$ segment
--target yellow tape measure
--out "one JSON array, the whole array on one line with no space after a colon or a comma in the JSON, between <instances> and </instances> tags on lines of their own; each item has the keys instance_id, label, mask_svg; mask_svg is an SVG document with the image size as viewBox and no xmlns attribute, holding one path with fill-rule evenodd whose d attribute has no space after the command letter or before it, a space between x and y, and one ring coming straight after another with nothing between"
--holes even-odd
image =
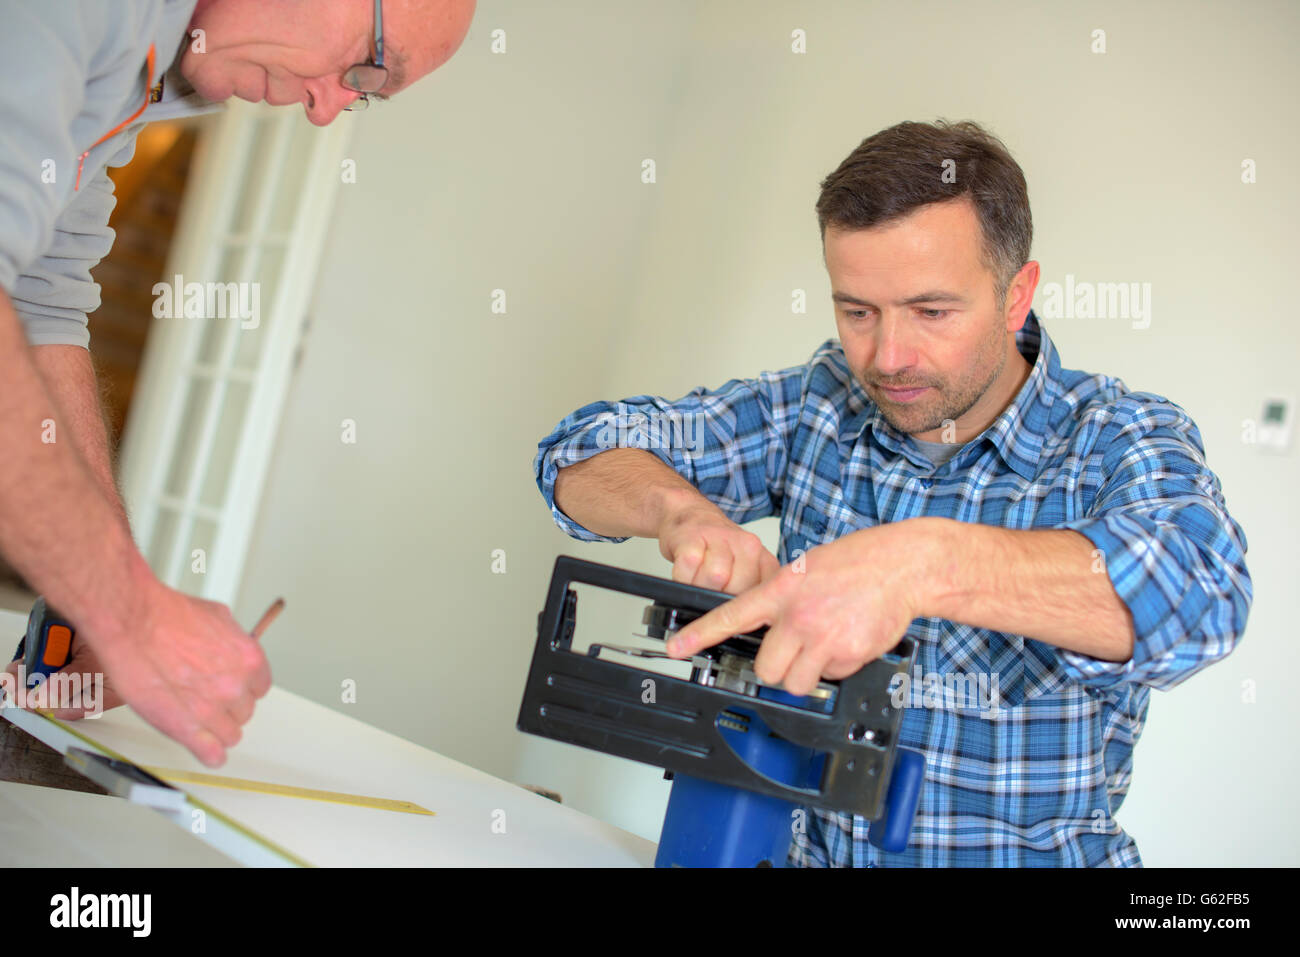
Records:
<instances>
[{"instance_id":1,"label":"yellow tape measure","mask_svg":"<svg viewBox=\"0 0 1300 957\"><path fill-rule=\"evenodd\" d=\"M203 785L289 797L433 816L435 812L430 811L412 802L291 786L184 770L156 767L145 767L146 771L171 783Z\"/></svg>"}]
</instances>

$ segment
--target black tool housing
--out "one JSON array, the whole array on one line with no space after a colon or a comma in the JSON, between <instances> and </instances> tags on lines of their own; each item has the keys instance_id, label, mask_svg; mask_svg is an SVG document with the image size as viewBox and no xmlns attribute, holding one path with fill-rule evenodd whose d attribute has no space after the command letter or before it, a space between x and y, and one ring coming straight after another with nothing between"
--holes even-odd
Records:
<instances>
[{"instance_id":1,"label":"black tool housing","mask_svg":"<svg viewBox=\"0 0 1300 957\"><path fill-rule=\"evenodd\" d=\"M822 713L571 651L577 612L577 594L570 586L581 583L650 599L657 607L648 614L651 637L665 637L665 621L686 622L730 600L735 596L562 555L555 563L517 723L519 730L660 767L667 770L788 800L794 803L876 819L881 814L892 769L902 710L892 705L889 687L895 673L908 672L914 647L906 637L891 651L838 683L831 711ZM739 708L757 715L777 736L825 754L820 785L796 788L759 773L737 755L719 731L719 717L725 710ZM717 647L752 655L765 629L758 629L748 639L730 639ZM644 680L653 679L653 701L646 701Z\"/></svg>"}]
</instances>

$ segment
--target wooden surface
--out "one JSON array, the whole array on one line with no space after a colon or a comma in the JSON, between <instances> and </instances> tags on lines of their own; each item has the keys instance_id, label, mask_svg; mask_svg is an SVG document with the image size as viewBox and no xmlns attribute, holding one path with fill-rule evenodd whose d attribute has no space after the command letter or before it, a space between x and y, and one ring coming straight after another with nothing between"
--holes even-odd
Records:
<instances>
[{"instance_id":1,"label":"wooden surface","mask_svg":"<svg viewBox=\"0 0 1300 957\"><path fill-rule=\"evenodd\" d=\"M65 764L63 755L5 721L0 721L0 781L10 782L104 795L104 790Z\"/></svg>"}]
</instances>

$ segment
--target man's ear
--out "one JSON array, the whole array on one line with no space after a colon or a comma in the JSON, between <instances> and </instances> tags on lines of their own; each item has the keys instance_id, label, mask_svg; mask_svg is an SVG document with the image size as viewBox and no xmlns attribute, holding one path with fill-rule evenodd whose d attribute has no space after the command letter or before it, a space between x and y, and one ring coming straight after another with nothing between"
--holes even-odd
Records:
<instances>
[{"instance_id":1,"label":"man's ear","mask_svg":"<svg viewBox=\"0 0 1300 957\"><path fill-rule=\"evenodd\" d=\"M1032 260L1023 265L1012 281L1007 292L1004 316L1007 331L1014 333L1022 328L1032 305L1033 296L1040 277L1040 264Z\"/></svg>"}]
</instances>

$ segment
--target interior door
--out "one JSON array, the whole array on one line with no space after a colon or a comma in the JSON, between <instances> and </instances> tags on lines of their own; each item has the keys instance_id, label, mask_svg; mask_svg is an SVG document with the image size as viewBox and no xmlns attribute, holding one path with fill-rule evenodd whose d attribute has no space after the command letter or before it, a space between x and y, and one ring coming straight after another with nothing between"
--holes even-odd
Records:
<instances>
[{"instance_id":1,"label":"interior door","mask_svg":"<svg viewBox=\"0 0 1300 957\"><path fill-rule=\"evenodd\" d=\"M137 388L123 436L119 479L138 545L161 581L188 593L228 603L234 598L308 311L329 216L339 183L351 125L346 114L324 129L311 125L300 111L232 101L227 110L212 120L197 150L165 278L155 289L154 313Z\"/></svg>"}]
</instances>

